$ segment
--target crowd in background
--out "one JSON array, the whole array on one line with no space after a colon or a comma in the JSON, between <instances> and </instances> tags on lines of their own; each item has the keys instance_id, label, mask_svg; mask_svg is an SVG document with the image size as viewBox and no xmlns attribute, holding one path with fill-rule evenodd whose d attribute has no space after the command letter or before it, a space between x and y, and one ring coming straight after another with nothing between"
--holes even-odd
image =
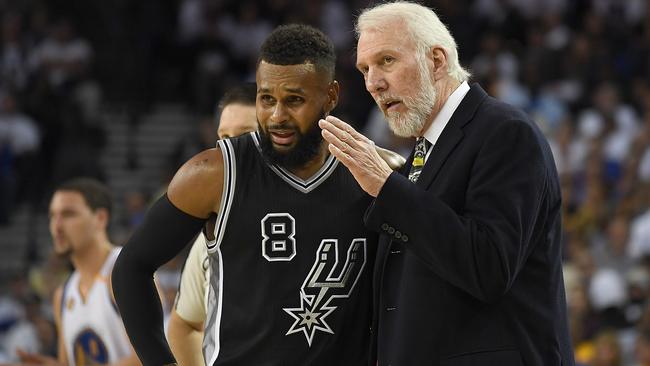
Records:
<instances>
[{"instance_id":1,"label":"crowd in background","mask_svg":"<svg viewBox=\"0 0 650 366\"><path fill-rule=\"evenodd\" d=\"M650 3L644 0L444 0L423 2L436 10L456 38L462 63L491 95L526 110L544 131L553 150L562 185L566 287L573 342L579 364L596 366L650 365ZM83 175L108 179L98 160L107 141L102 109L108 106L126 109L136 123L158 103L183 103L190 114L211 114L221 93L237 81L253 80L258 47L275 25L292 22L308 23L322 29L335 43L338 55L337 78L341 84L341 101L334 114L354 123L380 145L408 155L414 142L393 137L363 86L363 79L355 68L355 39L352 27L356 13L370 1L319 0L315 1L273 0L268 2L213 0L137 1L0 1L0 225L10 225L13 209L24 204L44 215L52 186L72 176ZM18 275L5 281L0 299L0 362L11 355L12 342L31 337L33 346L50 355L55 352L50 302L51 290L68 270L63 260L50 258L45 263L34 263L47 276ZM129 214L116 225L137 226L146 205L141 194L124 197ZM196 138L196 146L209 144ZM165 274L172 283L176 276ZM197 126L207 123L197 118Z\"/></svg>"}]
</instances>

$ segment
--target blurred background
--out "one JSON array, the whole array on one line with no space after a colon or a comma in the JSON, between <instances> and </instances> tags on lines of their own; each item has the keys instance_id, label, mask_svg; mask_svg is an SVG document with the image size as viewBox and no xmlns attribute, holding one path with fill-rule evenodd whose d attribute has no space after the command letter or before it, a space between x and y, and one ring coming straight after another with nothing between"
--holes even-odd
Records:
<instances>
[{"instance_id":1,"label":"blurred background","mask_svg":"<svg viewBox=\"0 0 650 366\"><path fill-rule=\"evenodd\" d=\"M65 180L80 175L99 178L111 187L116 202L110 231L112 242L121 246L141 221L149 203L162 191L177 168L194 153L214 145L216 134L214 110L222 93L237 82L254 80L254 69L259 45L276 25L294 22L311 24L323 30L335 43L338 56L337 78L341 84L341 101L334 114L351 122L380 145L408 155L414 142L392 137L355 68L354 18L371 1L315 0L230 1L226 0L0 0L0 363L11 361L15 345L49 354L56 352L51 305L52 292L68 276L69 264L51 254L51 241L47 227L47 206L53 187ZM579 365L650 365L650 0L442 0L422 2L436 10L459 44L461 62L491 95L526 110L544 131L553 149L563 189L565 278L573 341ZM173 300L182 258L159 271L159 278Z\"/></svg>"}]
</instances>

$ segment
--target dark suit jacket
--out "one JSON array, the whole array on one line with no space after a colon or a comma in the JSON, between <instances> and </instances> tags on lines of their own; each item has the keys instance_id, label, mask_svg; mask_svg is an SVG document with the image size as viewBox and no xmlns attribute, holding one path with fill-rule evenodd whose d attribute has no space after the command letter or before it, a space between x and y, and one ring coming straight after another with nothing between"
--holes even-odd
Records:
<instances>
[{"instance_id":1,"label":"dark suit jacket","mask_svg":"<svg viewBox=\"0 0 650 366\"><path fill-rule=\"evenodd\" d=\"M561 264L560 229L560 192L558 178L550 149L542 134L523 112L489 97L476 83L461 102L433 149L417 183L413 184L402 174L392 173L366 214L366 225L382 233L375 266L375 306L372 355L376 355L379 365L503 366L512 365L530 365L549 366L574 364L567 323L566 305Z\"/></svg>"}]
</instances>

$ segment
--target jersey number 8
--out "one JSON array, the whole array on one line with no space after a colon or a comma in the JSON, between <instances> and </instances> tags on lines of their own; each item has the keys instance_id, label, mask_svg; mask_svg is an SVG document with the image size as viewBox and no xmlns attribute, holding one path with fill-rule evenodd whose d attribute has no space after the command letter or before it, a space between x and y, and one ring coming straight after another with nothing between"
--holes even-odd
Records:
<instances>
[{"instance_id":1,"label":"jersey number 8","mask_svg":"<svg viewBox=\"0 0 650 366\"><path fill-rule=\"evenodd\" d=\"M295 232L295 220L289 213L269 213L261 220L262 240L262 255L269 261L291 261L296 254L296 242L294 238Z\"/></svg>"}]
</instances>

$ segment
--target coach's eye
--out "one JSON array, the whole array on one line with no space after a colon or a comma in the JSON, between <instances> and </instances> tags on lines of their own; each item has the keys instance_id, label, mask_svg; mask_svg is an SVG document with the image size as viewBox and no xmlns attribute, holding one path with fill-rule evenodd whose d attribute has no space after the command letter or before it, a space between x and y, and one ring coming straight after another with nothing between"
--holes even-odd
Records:
<instances>
[{"instance_id":1,"label":"coach's eye","mask_svg":"<svg viewBox=\"0 0 650 366\"><path fill-rule=\"evenodd\" d=\"M395 60L395 58L391 56L384 56L383 60L384 64L388 64L386 65L393 63Z\"/></svg>"}]
</instances>

